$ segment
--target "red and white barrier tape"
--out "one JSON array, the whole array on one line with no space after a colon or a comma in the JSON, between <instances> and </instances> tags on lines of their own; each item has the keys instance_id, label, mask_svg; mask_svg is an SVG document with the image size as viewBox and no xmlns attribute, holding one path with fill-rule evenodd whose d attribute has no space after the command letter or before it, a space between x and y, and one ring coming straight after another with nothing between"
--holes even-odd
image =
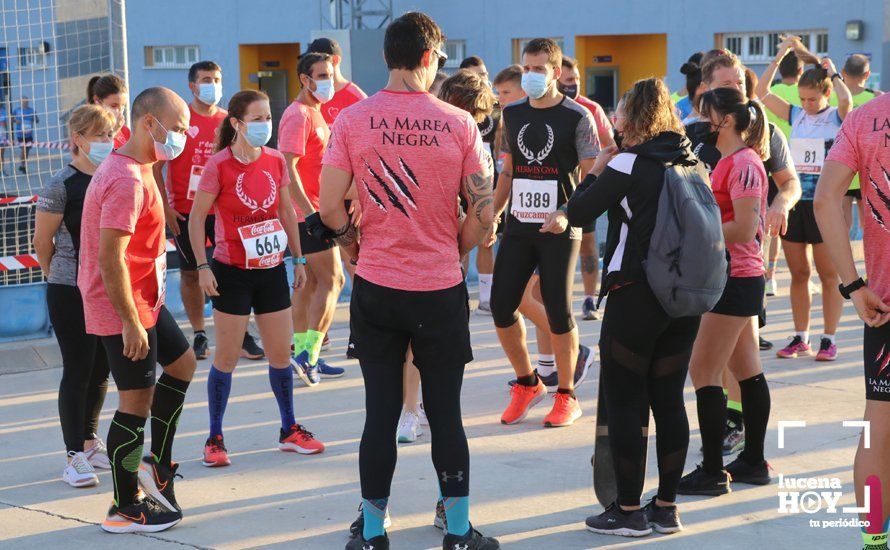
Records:
<instances>
[{"instance_id":1,"label":"red and white barrier tape","mask_svg":"<svg viewBox=\"0 0 890 550\"><path fill-rule=\"evenodd\" d=\"M0 205L18 204L25 203L32 203L38 201L38 196L34 196L18 197L0 197Z\"/></svg>"},{"instance_id":2,"label":"red and white barrier tape","mask_svg":"<svg viewBox=\"0 0 890 550\"><path fill-rule=\"evenodd\" d=\"M0 257L0 272L7 271L14 271L26 269L36 268L40 267L36 254L27 254L25 255L18 255L14 256ZM177 250L176 244L174 239L168 239L165 244L166 252L171 253ZM207 246L209 247L212 245L208 239Z\"/></svg>"},{"instance_id":3,"label":"red and white barrier tape","mask_svg":"<svg viewBox=\"0 0 890 550\"><path fill-rule=\"evenodd\" d=\"M67 142L17 142L19 141L11 142L7 140L0 140L0 146L7 147L33 147L46 149L63 150L69 150L71 145Z\"/></svg>"}]
</instances>

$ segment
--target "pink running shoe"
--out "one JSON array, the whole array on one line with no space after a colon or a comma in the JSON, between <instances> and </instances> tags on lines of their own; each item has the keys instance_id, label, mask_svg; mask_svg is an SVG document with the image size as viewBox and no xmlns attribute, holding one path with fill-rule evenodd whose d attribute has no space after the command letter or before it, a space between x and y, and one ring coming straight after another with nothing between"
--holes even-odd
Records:
<instances>
[{"instance_id":1,"label":"pink running shoe","mask_svg":"<svg viewBox=\"0 0 890 550\"><path fill-rule=\"evenodd\" d=\"M835 361L837 357L837 346L827 338L822 338L820 344L820 348L816 356L816 361Z\"/></svg>"},{"instance_id":2,"label":"pink running shoe","mask_svg":"<svg viewBox=\"0 0 890 550\"><path fill-rule=\"evenodd\" d=\"M807 356L811 354L811 352L809 344L804 342L800 336L795 335L787 346L777 352L777 357L782 358L797 358L802 355Z\"/></svg>"}]
</instances>

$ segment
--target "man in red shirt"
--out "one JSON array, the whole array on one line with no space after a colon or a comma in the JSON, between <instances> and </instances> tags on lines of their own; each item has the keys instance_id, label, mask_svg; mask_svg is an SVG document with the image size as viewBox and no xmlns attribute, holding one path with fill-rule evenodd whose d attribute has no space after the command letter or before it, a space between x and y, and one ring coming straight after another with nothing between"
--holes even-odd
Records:
<instances>
[{"instance_id":1,"label":"man in red shirt","mask_svg":"<svg viewBox=\"0 0 890 550\"><path fill-rule=\"evenodd\" d=\"M112 464L114 501L101 528L113 533L162 531L176 524L183 518L172 488L178 465L172 461L171 447L186 393L196 366L196 359L178 325L164 305L166 277L166 256L163 200L153 179L152 164L159 160L172 160L182 152L189 127L189 112L185 102L169 89L159 87L146 89L133 101L133 133L128 143L108 157L95 172L84 201L78 284L84 299L86 332L100 336L119 395L119 404L110 426L107 442ZM143 457L144 425L150 413L152 436L151 454ZM155 381L156 363L163 365L164 373ZM148 497L139 498L139 484Z\"/></svg>"},{"instance_id":2,"label":"man in red shirt","mask_svg":"<svg viewBox=\"0 0 890 550\"><path fill-rule=\"evenodd\" d=\"M596 102L580 94L580 73L575 59L568 56L563 56L562 65L562 72L558 82L559 91L586 108L591 113L596 124L596 130L602 149L614 144L612 125L602 107ZM582 228L582 240L579 254L585 297L582 308L582 319L587 320L595 320L601 318L596 310L595 301L599 276L599 256L594 224ZM581 174L582 179L587 174Z\"/></svg>"},{"instance_id":3,"label":"man in red shirt","mask_svg":"<svg viewBox=\"0 0 890 550\"><path fill-rule=\"evenodd\" d=\"M366 93L354 83L350 81L343 76L340 68L343 56L341 48L336 40L328 38L318 38L309 45L307 53L320 53L330 55L333 67L334 95L332 99L321 106L321 112L325 121L329 126L333 125L334 121L342 110L367 97Z\"/></svg>"},{"instance_id":4,"label":"man in red shirt","mask_svg":"<svg viewBox=\"0 0 890 550\"><path fill-rule=\"evenodd\" d=\"M855 457L854 474L857 503L863 507L865 491L876 485L881 488L882 506L871 501L871 513L862 514L861 520L868 520L871 525L862 532L865 548L878 547L878 543L887 539L886 513L890 508L890 374L890 255L890 145L888 139L890 124L890 95L885 94L872 100L848 114L825 160L815 194L814 211L824 243L841 278L840 293L852 301L859 316L865 324L863 342L866 405L864 419L870 425L865 429L871 440L868 448L861 441ZM867 284L859 275L854 261L844 214L843 198L856 172L860 174L863 200L867 214L862 219ZM883 509L883 517L873 511Z\"/></svg>"},{"instance_id":5,"label":"man in red shirt","mask_svg":"<svg viewBox=\"0 0 890 550\"><path fill-rule=\"evenodd\" d=\"M327 146L330 131L322 115L323 106L334 96L332 56L321 53L308 53L300 57L298 72L302 88L296 100L285 110L279 123L278 148L284 155L290 179L290 189L300 223L300 243L302 252L306 259L307 283L301 289L295 289L293 299L294 339L294 355L292 363L297 375L308 385L316 385L322 377L339 377L345 373L343 369L329 365L319 357L324 337L332 322L337 300L344 283L338 249L333 241L316 238L307 231L305 218L317 211L319 198L319 178L324 150Z\"/></svg>"},{"instance_id":6,"label":"man in red shirt","mask_svg":"<svg viewBox=\"0 0 890 550\"><path fill-rule=\"evenodd\" d=\"M222 97L221 68L214 61L202 61L192 65L188 72L189 88L193 98L189 104L190 126L186 134L186 142L183 154L170 162L158 161L154 166L155 179L164 201L164 209L167 226L174 237L180 260L180 289L183 305L194 332L193 348L198 359L206 359L209 354L209 345L205 330L204 310L205 298L199 286L195 258L188 235L188 220L198 183L204 166L213 153L219 125L228 113L217 105ZM250 334L246 334L241 356L253 359L261 358L263 354ZM215 245L214 218L210 215L206 224L207 235L210 242ZM166 178L163 171L166 165Z\"/></svg>"}]
</instances>

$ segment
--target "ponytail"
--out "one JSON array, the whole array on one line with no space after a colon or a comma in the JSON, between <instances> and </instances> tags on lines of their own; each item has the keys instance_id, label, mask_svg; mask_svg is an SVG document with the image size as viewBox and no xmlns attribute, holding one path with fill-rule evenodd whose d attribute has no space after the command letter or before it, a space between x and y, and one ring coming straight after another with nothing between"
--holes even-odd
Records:
<instances>
[{"instance_id":1,"label":"ponytail","mask_svg":"<svg viewBox=\"0 0 890 550\"><path fill-rule=\"evenodd\" d=\"M232 96L228 104L228 114L222 121L219 127L217 140L215 146L215 153L220 151L234 142L237 134L235 129L230 120L235 119L243 120L247 110L252 103L263 100L268 101L269 97L266 93L256 90L242 90Z\"/></svg>"},{"instance_id":2,"label":"ponytail","mask_svg":"<svg viewBox=\"0 0 890 550\"><path fill-rule=\"evenodd\" d=\"M770 157L769 130L765 110L757 101L749 100L738 90L734 88L719 88L704 93L701 98L700 114L708 119L712 113L722 116L733 115L735 122L734 130L740 135L747 146L752 148L759 155L762 160L766 160Z\"/></svg>"},{"instance_id":3,"label":"ponytail","mask_svg":"<svg viewBox=\"0 0 890 550\"><path fill-rule=\"evenodd\" d=\"M803 64L812 64L814 67L804 72L799 81L797 86L817 89L822 95L829 95L833 87L831 79L828 76L828 71L821 66L822 61L819 57L804 48L794 50L798 58Z\"/></svg>"},{"instance_id":4,"label":"ponytail","mask_svg":"<svg viewBox=\"0 0 890 550\"><path fill-rule=\"evenodd\" d=\"M86 92L86 100L87 104L93 104L96 98L101 101L110 95L116 94L127 93L128 90L126 82L120 77L113 74L105 74L107 75L94 76L89 79Z\"/></svg>"}]
</instances>

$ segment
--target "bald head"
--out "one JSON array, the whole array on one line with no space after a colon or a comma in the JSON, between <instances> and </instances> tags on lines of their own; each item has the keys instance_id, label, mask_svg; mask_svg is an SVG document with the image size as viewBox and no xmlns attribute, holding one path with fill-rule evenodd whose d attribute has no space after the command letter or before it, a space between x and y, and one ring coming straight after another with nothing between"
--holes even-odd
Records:
<instances>
[{"instance_id":1,"label":"bald head","mask_svg":"<svg viewBox=\"0 0 890 550\"><path fill-rule=\"evenodd\" d=\"M132 114L133 124L131 141L124 147L132 149L142 158L151 158L155 157L153 142L164 143L167 139L166 132L180 133L184 136L188 130L190 121L190 113L187 103L172 90L162 87L152 87L141 92L133 101Z\"/></svg>"},{"instance_id":2,"label":"bald head","mask_svg":"<svg viewBox=\"0 0 890 550\"><path fill-rule=\"evenodd\" d=\"M849 56L842 70L845 76L849 76L855 78L867 77L870 72L870 66L868 57L861 54L854 54Z\"/></svg>"},{"instance_id":3,"label":"bald head","mask_svg":"<svg viewBox=\"0 0 890 550\"><path fill-rule=\"evenodd\" d=\"M188 113L188 105L176 93L169 89L164 87L152 87L146 89L137 96L133 102L132 113L134 119L140 119L147 115L152 115L156 118L161 118L169 111Z\"/></svg>"}]
</instances>

